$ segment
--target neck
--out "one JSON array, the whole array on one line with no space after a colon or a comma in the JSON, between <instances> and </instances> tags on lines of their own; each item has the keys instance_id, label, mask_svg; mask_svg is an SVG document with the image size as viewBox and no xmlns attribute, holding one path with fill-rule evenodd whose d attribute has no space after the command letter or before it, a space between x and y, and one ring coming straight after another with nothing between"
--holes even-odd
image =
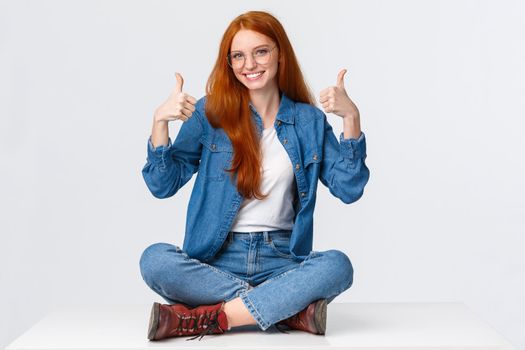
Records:
<instances>
[{"instance_id":1,"label":"neck","mask_svg":"<svg viewBox=\"0 0 525 350\"><path fill-rule=\"evenodd\" d=\"M264 91L260 91L256 90L250 91L250 99L257 112L263 120L263 124L267 127L273 125L273 123L277 114L280 103L280 97L278 88L274 88Z\"/></svg>"}]
</instances>

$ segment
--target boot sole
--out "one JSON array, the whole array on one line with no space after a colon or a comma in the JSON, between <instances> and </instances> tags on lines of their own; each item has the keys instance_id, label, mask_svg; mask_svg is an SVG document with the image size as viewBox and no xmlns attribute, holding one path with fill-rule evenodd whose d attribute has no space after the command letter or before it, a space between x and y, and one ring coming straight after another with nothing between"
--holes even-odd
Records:
<instances>
[{"instance_id":1,"label":"boot sole","mask_svg":"<svg viewBox=\"0 0 525 350\"><path fill-rule=\"evenodd\" d=\"M318 331L318 334L324 335L326 330L326 326L327 306L327 301L326 299L322 299L316 303L314 314L314 319L315 325Z\"/></svg>"},{"instance_id":2,"label":"boot sole","mask_svg":"<svg viewBox=\"0 0 525 350\"><path fill-rule=\"evenodd\" d=\"M154 340L154 337L156 332L158 328L159 320L159 314L160 304L156 302L154 302L151 309L150 319L149 323L148 332L148 339L150 340Z\"/></svg>"}]
</instances>

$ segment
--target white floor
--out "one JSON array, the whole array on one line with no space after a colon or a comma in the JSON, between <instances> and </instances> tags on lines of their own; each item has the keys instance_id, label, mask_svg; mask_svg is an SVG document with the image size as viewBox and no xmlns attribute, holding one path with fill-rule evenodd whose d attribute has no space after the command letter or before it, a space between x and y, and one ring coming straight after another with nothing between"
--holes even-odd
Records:
<instances>
[{"instance_id":1,"label":"white floor","mask_svg":"<svg viewBox=\"0 0 525 350\"><path fill-rule=\"evenodd\" d=\"M205 349L227 348L248 349L364 349L368 350L383 349L409 350L426 349L460 349L479 350L514 349L493 328L479 318L462 303L339 303L335 302L328 305L328 314L326 336L321 336L294 330L287 334L280 333L273 327L264 332L253 326L235 328L225 334L204 336L201 341L197 340L187 341L188 337L173 338L152 342L147 340L147 330L151 305L115 306L82 306L60 309L50 314L9 345L6 350L25 349L111 349L182 348Z\"/></svg>"}]
</instances>

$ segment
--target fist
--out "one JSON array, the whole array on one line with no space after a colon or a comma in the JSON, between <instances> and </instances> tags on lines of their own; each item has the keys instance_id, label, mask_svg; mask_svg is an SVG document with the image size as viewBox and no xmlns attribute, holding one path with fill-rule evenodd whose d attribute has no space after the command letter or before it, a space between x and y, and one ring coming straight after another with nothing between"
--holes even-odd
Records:
<instances>
[{"instance_id":1,"label":"fist","mask_svg":"<svg viewBox=\"0 0 525 350\"><path fill-rule=\"evenodd\" d=\"M179 119L183 121L187 121L195 110L196 99L194 97L187 94L182 91L184 81L182 77L179 73L176 73L177 84L165 102L156 109L154 118L156 122L164 121L167 122Z\"/></svg>"},{"instance_id":2,"label":"fist","mask_svg":"<svg viewBox=\"0 0 525 350\"><path fill-rule=\"evenodd\" d=\"M347 70L343 68L338 74L336 86L329 87L321 91L319 101L326 113L333 113L344 118L349 117L359 117L359 112L356 106L349 97L345 89L344 82L344 75Z\"/></svg>"}]
</instances>

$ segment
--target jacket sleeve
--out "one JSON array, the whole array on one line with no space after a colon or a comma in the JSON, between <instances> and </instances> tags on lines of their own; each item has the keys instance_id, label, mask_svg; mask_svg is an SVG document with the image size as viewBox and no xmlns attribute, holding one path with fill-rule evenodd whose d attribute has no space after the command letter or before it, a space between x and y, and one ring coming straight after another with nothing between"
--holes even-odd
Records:
<instances>
[{"instance_id":1,"label":"jacket sleeve","mask_svg":"<svg viewBox=\"0 0 525 350\"><path fill-rule=\"evenodd\" d=\"M338 142L331 126L324 114L324 130L323 155L320 173L320 180L329 190L332 194L343 202L349 204L356 201L362 196L365 186L369 179L370 173L365 163L366 155L366 142L364 133L362 131L358 139L344 139L344 132L340 133Z\"/></svg>"},{"instance_id":2,"label":"jacket sleeve","mask_svg":"<svg viewBox=\"0 0 525 350\"><path fill-rule=\"evenodd\" d=\"M190 118L182 124L174 143L171 142L171 138L168 139L168 145L162 145L154 148L151 142L151 135L148 139L147 146L147 161L142 170L142 175L148 188L154 197L161 199L171 197L185 184L190 180L194 173L198 171L201 155L202 145L199 141L203 131L201 115L196 109Z\"/></svg>"}]
</instances>

